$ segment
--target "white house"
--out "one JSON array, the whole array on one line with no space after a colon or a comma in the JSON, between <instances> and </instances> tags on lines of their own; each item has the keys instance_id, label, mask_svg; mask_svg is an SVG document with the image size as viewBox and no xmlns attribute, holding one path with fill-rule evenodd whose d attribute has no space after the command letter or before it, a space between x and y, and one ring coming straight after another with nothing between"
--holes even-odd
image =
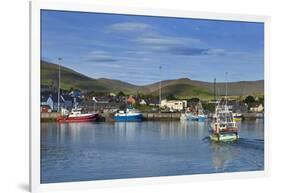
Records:
<instances>
[{"instance_id":1,"label":"white house","mask_svg":"<svg viewBox=\"0 0 281 193\"><path fill-rule=\"evenodd\" d=\"M146 105L147 104L145 100L143 98L140 102L140 105Z\"/></svg>"},{"instance_id":2,"label":"white house","mask_svg":"<svg viewBox=\"0 0 281 193\"><path fill-rule=\"evenodd\" d=\"M183 100L170 100L164 99L166 100L161 100L161 104L160 107L162 108L166 108L170 110L171 111L180 111L184 110L187 106L187 101Z\"/></svg>"},{"instance_id":3,"label":"white house","mask_svg":"<svg viewBox=\"0 0 281 193\"><path fill-rule=\"evenodd\" d=\"M41 100L41 105L44 106L45 105L46 106L50 106L48 107L52 110L54 110L54 102L51 95L50 96L43 98L42 96L43 100Z\"/></svg>"},{"instance_id":4,"label":"white house","mask_svg":"<svg viewBox=\"0 0 281 193\"><path fill-rule=\"evenodd\" d=\"M260 106L255 107L251 107L250 110L250 111L255 112L259 113L257 112L263 112L264 110L264 108L262 104L258 105Z\"/></svg>"}]
</instances>

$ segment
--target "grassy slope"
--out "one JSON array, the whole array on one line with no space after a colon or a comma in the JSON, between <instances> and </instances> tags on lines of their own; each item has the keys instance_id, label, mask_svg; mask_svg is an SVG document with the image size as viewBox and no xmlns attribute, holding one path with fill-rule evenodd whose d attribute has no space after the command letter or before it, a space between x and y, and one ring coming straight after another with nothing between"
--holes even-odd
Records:
<instances>
[{"instance_id":1,"label":"grassy slope","mask_svg":"<svg viewBox=\"0 0 281 193\"><path fill-rule=\"evenodd\" d=\"M158 95L159 90L159 83L155 83L148 85L142 86L138 86L117 80L107 79L103 78L99 79L94 79L77 72L65 67L61 67L61 87L64 89L74 88L84 91L117 92L122 91L128 94L136 94L137 92L145 94L149 94ZM187 78L183 78L179 79L173 80L168 80L162 81L162 92L163 96L171 94L181 98L188 97L193 97L210 98L213 94L213 84L211 83L191 80ZM250 82L243 82L229 83L229 95L236 95L259 94L263 94L263 81L254 81ZM54 82L58 82L58 65L42 61L41 64L41 84L51 86ZM225 83L217 83L217 89L220 94L224 94L225 87Z\"/></svg>"},{"instance_id":2,"label":"grassy slope","mask_svg":"<svg viewBox=\"0 0 281 193\"><path fill-rule=\"evenodd\" d=\"M71 87L85 91L102 91L100 92L118 91L122 90L125 92L133 92L133 87L135 86L122 82L122 81L106 79L94 79L86 76L70 69L61 66L61 87L64 89L70 89ZM41 84L51 86L54 82L58 82L58 65L42 61L41 64Z\"/></svg>"},{"instance_id":3,"label":"grassy slope","mask_svg":"<svg viewBox=\"0 0 281 193\"><path fill-rule=\"evenodd\" d=\"M163 96L167 96L171 94L179 98L200 97L198 98L208 98L212 97L212 95L208 90L197 87L187 84L175 84L171 85L163 86L161 91ZM152 92L153 93L151 94L158 95L159 90Z\"/></svg>"}]
</instances>

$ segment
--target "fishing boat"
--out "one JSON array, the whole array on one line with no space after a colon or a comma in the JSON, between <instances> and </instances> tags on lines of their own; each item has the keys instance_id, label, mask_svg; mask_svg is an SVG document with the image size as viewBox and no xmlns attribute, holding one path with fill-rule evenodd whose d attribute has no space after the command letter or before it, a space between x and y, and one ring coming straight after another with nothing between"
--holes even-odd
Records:
<instances>
[{"instance_id":1,"label":"fishing boat","mask_svg":"<svg viewBox=\"0 0 281 193\"><path fill-rule=\"evenodd\" d=\"M77 122L91 122L95 121L99 118L99 114L97 113L86 113L82 112L82 109L76 107L71 110L71 112L67 111L66 109L62 109L62 115L57 118L57 121L61 123L66 122L66 123Z\"/></svg>"},{"instance_id":2,"label":"fishing boat","mask_svg":"<svg viewBox=\"0 0 281 193\"><path fill-rule=\"evenodd\" d=\"M203 122L206 121L207 117L207 115L203 114L198 114L198 120L199 122Z\"/></svg>"},{"instance_id":3,"label":"fishing boat","mask_svg":"<svg viewBox=\"0 0 281 193\"><path fill-rule=\"evenodd\" d=\"M241 121L242 119L242 114L240 113L233 113L233 119L236 121Z\"/></svg>"},{"instance_id":4,"label":"fishing boat","mask_svg":"<svg viewBox=\"0 0 281 193\"><path fill-rule=\"evenodd\" d=\"M114 115L114 120L117 121L133 121L131 122L137 121L135 122L141 121L143 120L143 116L142 115L138 110L131 107L129 107L124 110L120 110L116 113Z\"/></svg>"},{"instance_id":5,"label":"fishing boat","mask_svg":"<svg viewBox=\"0 0 281 193\"><path fill-rule=\"evenodd\" d=\"M189 115L189 120L194 121L198 121L198 115L194 113L191 113L190 117Z\"/></svg>"},{"instance_id":6,"label":"fishing boat","mask_svg":"<svg viewBox=\"0 0 281 193\"><path fill-rule=\"evenodd\" d=\"M180 120L183 121L191 120L193 115L191 114L193 113L187 112L183 113L182 113L180 117Z\"/></svg>"},{"instance_id":7,"label":"fishing boat","mask_svg":"<svg viewBox=\"0 0 281 193\"><path fill-rule=\"evenodd\" d=\"M181 120L197 121L202 122L206 121L208 117L204 114L204 110L202 106L202 104L203 103L199 102L196 107L196 110L193 110L193 111L188 108L186 112L181 114L180 119Z\"/></svg>"},{"instance_id":8,"label":"fishing boat","mask_svg":"<svg viewBox=\"0 0 281 193\"><path fill-rule=\"evenodd\" d=\"M58 89L58 106L57 110L62 114L58 117L57 118L57 122L62 123L81 122L90 122L95 121L99 118L99 114L97 113L88 113L82 112L82 108L78 108L78 104L76 100L76 97L74 97L74 107L70 112L66 109L61 107L60 103L61 99L60 90L61 90L60 86L61 72L61 66L59 63L58 67L59 71L59 75L58 80L59 78L58 84L59 82ZM62 58L58 58L59 61L62 61Z\"/></svg>"},{"instance_id":9,"label":"fishing boat","mask_svg":"<svg viewBox=\"0 0 281 193\"><path fill-rule=\"evenodd\" d=\"M210 135L210 139L214 141L234 141L239 139L238 130L238 128L235 121L233 116L233 112L229 109L227 102L228 102L227 97L228 88L227 85L227 75L228 73L226 71L226 91L225 98L224 98L218 103L216 107L215 114L213 115L213 119L211 125L209 129Z\"/></svg>"},{"instance_id":10,"label":"fishing boat","mask_svg":"<svg viewBox=\"0 0 281 193\"><path fill-rule=\"evenodd\" d=\"M196 121L202 122L206 121L208 117L206 116L208 115L205 115L203 107L201 102L199 100L199 102L196 107L197 110L195 110L197 111L193 113L191 117L191 120Z\"/></svg>"},{"instance_id":11,"label":"fishing boat","mask_svg":"<svg viewBox=\"0 0 281 193\"><path fill-rule=\"evenodd\" d=\"M217 105L215 113L213 117L213 120L209 129L210 133L210 139L214 141L233 141L239 139L238 130L238 128L234 119L233 120L233 115L232 111L229 110L227 105L226 104L224 105L220 104L218 105Z\"/></svg>"},{"instance_id":12,"label":"fishing boat","mask_svg":"<svg viewBox=\"0 0 281 193\"><path fill-rule=\"evenodd\" d=\"M192 119L200 122L203 122L207 120L207 115L204 114L204 110L201 102L199 100L199 103L197 105L197 111L192 117Z\"/></svg>"}]
</instances>

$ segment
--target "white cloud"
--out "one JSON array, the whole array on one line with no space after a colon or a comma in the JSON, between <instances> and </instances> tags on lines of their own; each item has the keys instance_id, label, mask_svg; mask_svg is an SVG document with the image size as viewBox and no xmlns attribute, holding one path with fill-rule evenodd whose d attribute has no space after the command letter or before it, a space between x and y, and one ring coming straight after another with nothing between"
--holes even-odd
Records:
<instances>
[{"instance_id":1,"label":"white cloud","mask_svg":"<svg viewBox=\"0 0 281 193\"><path fill-rule=\"evenodd\" d=\"M93 65L99 67L112 68L116 68L117 69L122 68L122 65L117 64L113 63L107 63L99 62L95 62L97 63L93 63Z\"/></svg>"},{"instance_id":2,"label":"white cloud","mask_svg":"<svg viewBox=\"0 0 281 193\"><path fill-rule=\"evenodd\" d=\"M141 32L152 29L152 26L151 26L147 24L135 22L125 22L123 23L116 23L108 26L107 29L112 30L110 31L125 32Z\"/></svg>"},{"instance_id":3,"label":"white cloud","mask_svg":"<svg viewBox=\"0 0 281 193\"><path fill-rule=\"evenodd\" d=\"M126 33L126 38L134 45L132 46L140 47L148 52L154 51L177 55L191 56L208 55L214 55L221 56L225 55L225 50L217 48L209 48L207 44L201 40L197 38L187 37L177 37L168 35L164 35L160 33L154 28L149 24L134 22L124 22L122 23L117 23L107 26L107 29L110 29L112 31L122 32L126 32L134 36L128 37Z\"/></svg>"},{"instance_id":4,"label":"white cloud","mask_svg":"<svg viewBox=\"0 0 281 193\"><path fill-rule=\"evenodd\" d=\"M104 51L93 51L91 52L85 57L87 61L92 62L115 62L118 60L112 56L108 53Z\"/></svg>"},{"instance_id":5,"label":"white cloud","mask_svg":"<svg viewBox=\"0 0 281 193\"><path fill-rule=\"evenodd\" d=\"M185 38L168 36L156 35L158 36L153 35L155 36L145 36L139 37L133 40L135 42L145 45L155 47L159 47L164 46L162 47L171 46L181 46L198 47L203 46L204 43L200 40L195 38Z\"/></svg>"}]
</instances>

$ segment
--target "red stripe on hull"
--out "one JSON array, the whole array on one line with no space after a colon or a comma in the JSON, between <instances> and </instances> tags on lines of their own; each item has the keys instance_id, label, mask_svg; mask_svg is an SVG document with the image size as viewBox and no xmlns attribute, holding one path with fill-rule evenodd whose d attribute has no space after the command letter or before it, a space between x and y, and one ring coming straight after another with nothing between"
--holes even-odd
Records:
<instances>
[{"instance_id":1,"label":"red stripe on hull","mask_svg":"<svg viewBox=\"0 0 281 193\"><path fill-rule=\"evenodd\" d=\"M66 123L77 122L92 122L97 120L98 116L98 114L94 114L96 115L92 115L81 117L58 117L57 121L61 123L68 122Z\"/></svg>"}]
</instances>

